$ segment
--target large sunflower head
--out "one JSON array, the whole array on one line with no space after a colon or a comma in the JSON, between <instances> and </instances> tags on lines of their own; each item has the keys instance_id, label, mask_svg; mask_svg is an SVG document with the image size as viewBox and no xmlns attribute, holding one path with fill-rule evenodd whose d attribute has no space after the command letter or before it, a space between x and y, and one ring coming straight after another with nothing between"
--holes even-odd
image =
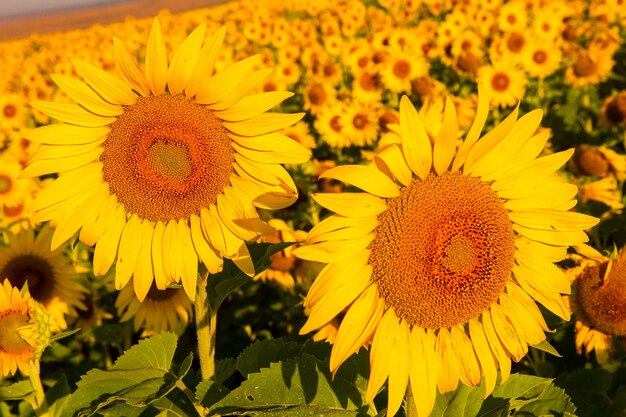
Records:
<instances>
[{"instance_id":1,"label":"large sunflower head","mask_svg":"<svg viewBox=\"0 0 626 417\"><path fill-rule=\"evenodd\" d=\"M252 94L271 73L271 69L257 69L260 56L246 58L217 73L214 68L225 34L225 27L206 37L205 23L196 28L169 59L158 19L155 19L149 37L143 67L134 60L119 39L114 38L114 57L119 77L86 62L74 61L75 68L82 81L65 75L53 75L54 82L76 103L33 102L33 107L62 122L31 131L26 137L42 144L22 175L36 176L60 172L59 178L33 203L37 221L53 220L57 225L52 244L53 249L80 231L80 240L95 247L94 270L96 275L103 275L116 262L116 287L121 290L134 275L134 290L141 301L146 296L154 279L158 289L165 289L170 282L182 282L189 297L194 299L199 259L212 273L222 269L223 256L229 258L252 277L254 268L245 242L272 232L272 228L259 219L256 208L276 209L290 205L298 197L295 184L280 163L299 163L308 159L310 152L277 131L298 121L303 114L265 113L292 94L278 91Z\"/></svg>"},{"instance_id":2,"label":"large sunflower head","mask_svg":"<svg viewBox=\"0 0 626 417\"><path fill-rule=\"evenodd\" d=\"M375 158L373 166L342 166L327 170L322 176L352 184L365 192L314 195L315 200L334 214L309 231L306 245L293 251L302 258L328 263L316 279L303 304L311 313L301 332L305 333L323 327L339 315L344 315L333 345L330 367L334 372L351 354L370 342L371 371L365 397L371 401L388 378L389 415L396 414L409 383L421 417L430 414L437 389L442 393L454 390L459 380L466 385L478 385L484 376L487 396L495 386L498 367L505 381L510 373L511 360L520 361L530 346L544 341L548 329L535 301L567 320L570 314L560 295L570 291L569 281L554 263L564 258L567 246L588 240L584 230L598 223L596 218L569 211L576 203L576 186L565 182L554 172L571 157L573 149L539 157L550 135L545 131L537 133L542 114L538 109L518 119L517 108L495 128L479 139L488 113L488 99L481 84L476 115L464 141L458 146L457 113L451 100L447 99L440 131L432 143L420 115L405 96L400 103L399 143L384 148Z\"/></svg>"},{"instance_id":3,"label":"large sunflower head","mask_svg":"<svg viewBox=\"0 0 626 417\"><path fill-rule=\"evenodd\" d=\"M33 228L21 230L15 234L8 233L8 246L0 246L0 276L8 279L12 286L21 288L27 283L29 290L30 296L39 303L51 317L55 330L68 328L64 315L77 315L76 308L85 308L82 300L87 290L79 281L81 275L87 272L86 268L78 266L72 264L64 253L65 244L53 251L49 250L53 232L51 228L46 225L36 234Z\"/></svg>"}]
</instances>

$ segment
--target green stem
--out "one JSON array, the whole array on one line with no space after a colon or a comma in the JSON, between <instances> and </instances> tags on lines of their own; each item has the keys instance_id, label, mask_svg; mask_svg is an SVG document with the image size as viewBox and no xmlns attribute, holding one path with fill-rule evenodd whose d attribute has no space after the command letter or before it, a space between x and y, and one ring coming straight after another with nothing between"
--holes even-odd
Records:
<instances>
[{"instance_id":1,"label":"green stem","mask_svg":"<svg viewBox=\"0 0 626 417\"><path fill-rule=\"evenodd\" d=\"M199 357L201 366L202 380L209 380L214 376L215 370L214 360L215 356L216 330L217 311L212 311L208 305L207 300L207 276L198 275L198 289L195 302L195 316L197 332Z\"/></svg>"},{"instance_id":2,"label":"green stem","mask_svg":"<svg viewBox=\"0 0 626 417\"><path fill-rule=\"evenodd\" d=\"M39 417L46 417L49 415L48 410L48 405L45 398L45 394L43 388L40 377L40 364L39 360L33 360L29 362L29 376L32 386L34 390L34 403L30 403L32 404L36 414Z\"/></svg>"}]
</instances>

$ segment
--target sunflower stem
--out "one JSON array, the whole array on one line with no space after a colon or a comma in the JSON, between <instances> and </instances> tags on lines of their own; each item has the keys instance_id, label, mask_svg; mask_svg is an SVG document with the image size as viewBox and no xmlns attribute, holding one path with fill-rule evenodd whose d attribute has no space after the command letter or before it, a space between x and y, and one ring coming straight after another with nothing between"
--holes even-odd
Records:
<instances>
[{"instance_id":1,"label":"sunflower stem","mask_svg":"<svg viewBox=\"0 0 626 417\"><path fill-rule=\"evenodd\" d=\"M198 289L195 302L195 315L198 343L198 348L201 370L202 380L209 380L214 376L215 370L214 357L215 359L216 327L217 311L213 311L208 305L207 300L207 277L199 274L198 279Z\"/></svg>"},{"instance_id":2,"label":"sunflower stem","mask_svg":"<svg viewBox=\"0 0 626 417\"><path fill-rule=\"evenodd\" d=\"M48 406L45 398L45 394L43 388L40 377L40 364L39 360L31 360L29 363L29 378L32 386L34 390L34 400L32 403L35 414L39 417L46 417L49 415L48 410Z\"/></svg>"}]
</instances>

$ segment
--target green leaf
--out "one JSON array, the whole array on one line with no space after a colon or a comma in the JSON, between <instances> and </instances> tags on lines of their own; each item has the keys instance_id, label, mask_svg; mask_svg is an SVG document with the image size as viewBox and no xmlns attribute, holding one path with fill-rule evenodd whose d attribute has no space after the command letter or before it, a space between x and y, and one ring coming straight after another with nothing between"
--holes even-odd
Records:
<instances>
[{"instance_id":1,"label":"green leaf","mask_svg":"<svg viewBox=\"0 0 626 417\"><path fill-rule=\"evenodd\" d=\"M123 354L110 369L105 371L97 369L87 372L77 384L78 388L71 397L70 402L61 415L65 416L80 415L91 415L105 408L110 408L120 403L138 407L144 407L169 394L174 388L177 382L187 371L190 365L189 357L183 366L178 367L178 374L173 371L172 361L177 342L176 336L171 333L162 333L148 339L142 340Z\"/></svg>"},{"instance_id":2,"label":"green leaf","mask_svg":"<svg viewBox=\"0 0 626 417\"><path fill-rule=\"evenodd\" d=\"M209 275L207 285L207 301L209 308L213 311L217 311L219 307L229 294L236 290L252 279L244 273L230 260L225 258L224 263L223 270L216 274ZM278 244L266 243L256 243L248 245L248 249L252 258L256 273L258 274L268 268L271 264L270 256L287 247L294 244L296 242L287 242Z\"/></svg>"},{"instance_id":3,"label":"green leaf","mask_svg":"<svg viewBox=\"0 0 626 417\"><path fill-rule=\"evenodd\" d=\"M362 350L359 354L352 357L344 363L332 380L327 362L322 362L315 357L307 354L293 360L270 364L269 368L264 368L258 373L249 373L249 379L219 402L211 410L211 414L222 414L268 416L296 416L330 414L341 416L360 416L367 415L368 407L364 399L364 392L367 381L365 376L368 372L368 351Z\"/></svg>"},{"instance_id":4,"label":"green leaf","mask_svg":"<svg viewBox=\"0 0 626 417\"><path fill-rule=\"evenodd\" d=\"M196 389L195 396L199 403L205 407L210 407L222 399L231 392L227 388L220 384L211 380L206 380L199 383Z\"/></svg>"},{"instance_id":5,"label":"green leaf","mask_svg":"<svg viewBox=\"0 0 626 417\"><path fill-rule=\"evenodd\" d=\"M564 389L566 393L573 398L577 408L577 415L581 417L609 416L624 417L618 413L612 414L611 410L614 404L609 395L613 381L613 376L608 370L600 368L594 368L592 369L578 369L570 373L560 375L555 382L557 386Z\"/></svg>"},{"instance_id":6,"label":"green leaf","mask_svg":"<svg viewBox=\"0 0 626 417\"><path fill-rule=\"evenodd\" d=\"M244 350L237 359L237 368L245 378L250 373L259 372L261 368L267 367L272 363L294 358L300 354L301 346L294 342L286 342L282 339L278 338L255 342Z\"/></svg>"},{"instance_id":7,"label":"green leaf","mask_svg":"<svg viewBox=\"0 0 626 417\"><path fill-rule=\"evenodd\" d=\"M237 360L234 358L223 358L215 361L215 368L214 381L220 384L222 384L232 375L237 371Z\"/></svg>"},{"instance_id":8,"label":"green leaf","mask_svg":"<svg viewBox=\"0 0 626 417\"><path fill-rule=\"evenodd\" d=\"M34 391L32 386L30 380L22 380L11 385L3 387L0 387L0 401L21 400L30 397Z\"/></svg>"},{"instance_id":9,"label":"green leaf","mask_svg":"<svg viewBox=\"0 0 626 417\"><path fill-rule=\"evenodd\" d=\"M80 328L76 328L69 331L65 331L54 335L50 337L50 342L55 342L67 337L68 337L80 331L81 330Z\"/></svg>"},{"instance_id":10,"label":"green leaf","mask_svg":"<svg viewBox=\"0 0 626 417\"><path fill-rule=\"evenodd\" d=\"M563 357L558 352L547 340L543 340L542 342L536 345L531 345L531 347L535 348L550 354L556 357Z\"/></svg>"},{"instance_id":11,"label":"green leaf","mask_svg":"<svg viewBox=\"0 0 626 417\"><path fill-rule=\"evenodd\" d=\"M65 374L62 374L58 381L50 388L45 393L46 402L49 406L48 412L53 417L57 417L61 415L70 397L71 391Z\"/></svg>"},{"instance_id":12,"label":"green leaf","mask_svg":"<svg viewBox=\"0 0 626 417\"><path fill-rule=\"evenodd\" d=\"M436 401L433 410L430 417L472 417L477 415L481 409L484 388L480 387L470 387L460 384L455 391L444 394L437 394Z\"/></svg>"},{"instance_id":13,"label":"green leaf","mask_svg":"<svg viewBox=\"0 0 626 417\"><path fill-rule=\"evenodd\" d=\"M521 415L528 415L541 416L549 414L569 412L574 413L576 408L569 397L564 390L551 384L542 391L540 395L535 398L524 400L511 401L512 408L516 410L516 414Z\"/></svg>"}]
</instances>

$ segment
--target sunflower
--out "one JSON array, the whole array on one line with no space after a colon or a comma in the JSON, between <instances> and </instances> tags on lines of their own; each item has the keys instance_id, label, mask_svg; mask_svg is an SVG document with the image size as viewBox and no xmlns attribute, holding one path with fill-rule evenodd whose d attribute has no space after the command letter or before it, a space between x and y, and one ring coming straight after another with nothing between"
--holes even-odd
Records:
<instances>
[{"instance_id":1,"label":"sunflower","mask_svg":"<svg viewBox=\"0 0 626 417\"><path fill-rule=\"evenodd\" d=\"M479 82L484 83L491 98L491 103L496 106L512 106L516 104L524 94L526 83L526 77L523 71L517 68L517 66L505 60L501 60L491 65L481 67L478 71L478 78Z\"/></svg>"},{"instance_id":2,"label":"sunflower","mask_svg":"<svg viewBox=\"0 0 626 417\"><path fill-rule=\"evenodd\" d=\"M292 291L297 281L302 282L302 278L298 279L298 267L302 260L296 258L292 253L297 246L297 244L288 247L270 256L271 264L267 269L254 277L255 280L269 281L277 283L282 288L289 291ZM297 242L306 240L306 232L299 230L294 230L286 223L282 220L278 219L272 219L267 222L277 230L271 235L260 238L260 242L276 243L289 242Z\"/></svg>"},{"instance_id":3,"label":"sunflower","mask_svg":"<svg viewBox=\"0 0 626 417\"><path fill-rule=\"evenodd\" d=\"M388 378L388 415L397 413L409 383L420 416L427 416L433 408L437 387L442 394L454 390L459 380L466 385L479 385L484 375L487 396L494 388L498 366L504 382L510 374L511 360L518 361L528 352L528 346L543 342L548 328L534 300L539 302L556 314L568 320L570 314L560 295L570 291L569 281L553 263L564 258L567 246L588 240L584 230L598 223L594 217L568 211L575 204L576 186L564 183L554 172L572 156L572 149L537 158L549 138L545 132L535 134L543 114L538 109L517 120L517 107L502 123L478 140L488 114L488 98L480 85L476 117L464 141L457 150L457 126L455 106L447 99L440 131L432 146L421 118L406 96L400 102L400 145L389 145L379 156L375 166L340 166L325 172L322 177L337 179L362 189L364 193L314 194L316 202L336 213L311 229L305 245L293 251L300 258L328 263L315 280L303 304L310 314L300 333L318 329L346 310L331 353L330 366L333 373L354 352L370 339L370 375L366 392L366 401L371 401Z\"/></svg>"},{"instance_id":4,"label":"sunflower","mask_svg":"<svg viewBox=\"0 0 626 417\"><path fill-rule=\"evenodd\" d=\"M195 299L198 259L213 273L222 269L223 257L230 258L245 274L254 275L254 267L245 242L272 232L272 228L259 219L256 208L275 209L289 206L298 196L291 176L277 162L299 163L308 160L310 152L277 131L298 121L303 114L264 113L293 94L288 92L271 92L247 95L249 91L259 87L273 69L254 70L261 57L252 56L213 74L214 65L225 35L225 26L205 40L206 24L201 24L188 36L169 62L159 20L155 18L148 41L143 72L119 39L114 38L114 57L121 79L85 62L75 60L76 71L86 82L65 76L53 76L54 82L78 104L33 102L34 107L63 122L31 131L26 137L42 144L40 153L32 158L22 175L33 176L62 172L55 182L37 197L33 205L37 221L54 220L58 223L52 241L53 250L80 230L80 240L89 245L96 245L93 262L95 275L104 275L116 261L115 288L122 289L134 275L134 289L139 299L144 300L154 279L158 289L165 289L169 283L181 281L189 297Z\"/></svg>"},{"instance_id":5,"label":"sunflower","mask_svg":"<svg viewBox=\"0 0 626 417\"><path fill-rule=\"evenodd\" d=\"M31 180L19 179L19 176L22 170L21 164L14 158L10 155L4 155L0 156L0 203L2 206L15 207L26 198L25 197L31 194Z\"/></svg>"},{"instance_id":6,"label":"sunflower","mask_svg":"<svg viewBox=\"0 0 626 417\"><path fill-rule=\"evenodd\" d=\"M570 255L578 264L569 275L573 277L573 293L570 299L571 308L576 318L575 328L576 334L575 340L577 353L589 357L591 352L595 351L597 362L602 365L611 361L614 353L614 342L617 338L626 341L626 249L622 248L619 252L607 258L588 245L579 245L575 248L580 255L576 254Z\"/></svg>"},{"instance_id":7,"label":"sunflower","mask_svg":"<svg viewBox=\"0 0 626 417\"><path fill-rule=\"evenodd\" d=\"M192 305L183 288L168 288L160 291L153 282L143 302L138 300L131 286L127 286L118 294L115 305L122 322L128 321L132 319L135 331L143 329L146 334L152 334L161 331L167 331L181 333L187 325L191 316Z\"/></svg>"},{"instance_id":8,"label":"sunflower","mask_svg":"<svg viewBox=\"0 0 626 417\"><path fill-rule=\"evenodd\" d=\"M0 128L9 129L20 129L25 127L26 119L25 102L23 96L15 93L5 93L0 96Z\"/></svg>"},{"instance_id":9,"label":"sunflower","mask_svg":"<svg viewBox=\"0 0 626 417\"><path fill-rule=\"evenodd\" d=\"M56 329L67 329L65 314L76 315L76 308L84 308L82 301L83 296L87 291L79 281L80 276L85 273L88 269L72 265L63 252L67 245L63 245L52 251L49 250L53 232L50 227L45 226L35 235L35 231L31 228L21 230L16 234L8 233L8 246L0 248L0 276L7 278L13 286L20 288L27 282L31 297L42 305L45 311L50 314Z\"/></svg>"},{"instance_id":10,"label":"sunflower","mask_svg":"<svg viewBox=\"0 0 626 417\"><path fill-rule=\"evenodd\" d=\"M522 61L522 65L529 75L541 78L545 78L557 71L560 67L562 55L560 50L552 44L548 42L544 42L540 43L536 43L526 48Z\"/></svg>"},{"instance_id":11,"label":"sunflower","mask_svg":"<svg viewBox=\"0 0 626 417\"><path fill-rule=\"evenodd\" d=\"M22 294L18 288L12 286L6 278L0 288L0 329L3 329L0 333L0 376L9 376L15 374L18 368L25 375L29 374L28 362L35 358L35 351L36 335L34 322L35 310L29 293Z\"/></svg>"},{"instance_id":12,"label":"sunflower","mask_svg":"<svg viewBox=\"0 0 626 417\"><path fill-rule=\"evenodd\" d=\"M585 49L579 49L570 65L566 68L565 75L565 79L567 83L573 86L582 86L601 83L607 79L613 69L614 63L611 55L600 51L596 47L592 47Z\"/></svg>"},{"instance_id":13,"label":"sunflower","mask_svg":"<svg viewBox=\"0 0 626 417\"><path fill-rule=\"evenodd\" d=\"M579 188L579 195L583 204L591 200L603 203L609 208L615 211L619 212L624 208L623 199L620 186L614 176L609 176L598 180L586 183Z\"/></svg>"},{"instance_id":14,"label":"sunflower","mask_svg":"<svg viewBox=\"0 0 626 417\"><path fill-rule=\"evenodd\" d=\"M346 137L350 138L351 143L356 146L362 147L371 145L378 137L377 109L375 108L375 104L368 104L358 101L351 101L346 107L344 112L341 117L340 123L343 127L343 132Z\"/></svg>"}]
</instances>

